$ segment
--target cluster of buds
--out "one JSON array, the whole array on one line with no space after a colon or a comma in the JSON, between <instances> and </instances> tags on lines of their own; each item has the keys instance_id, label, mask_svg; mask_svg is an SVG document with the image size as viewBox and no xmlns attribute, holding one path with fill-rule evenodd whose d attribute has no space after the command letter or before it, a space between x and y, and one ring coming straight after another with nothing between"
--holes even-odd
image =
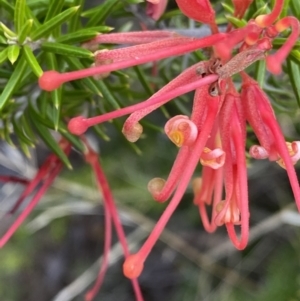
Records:
<instances>
[{"instance_id":1,"label":"cluster of buds","mask_svg":"<svg viewBox=\"0 0 300 301\"><path fill-rule=\"evenodd\" d=\"M220 34L215 19L215 12L208 0L175 0L183 14L194 20L210 25L212 35L202 38L192 38L165 31L151 31L104 34L87 43L91 45L102 43L133 45L95 53L95 66L87 69L64 73L53 71L45 71L38 81L42 90L51 91L67 82L89 76L99 75L137 65L187 53L202 48L211 47L211 59L202 61L188 68L145 101L98 116L90 118L79 116L71 119L68 125L69 131L76 135L81 135L90 127L109 120L130 114L123 127L123 133L129 141L136 142L144 130L139 122L144 117L170 100L190 91L195 91L191 116L178 115L168 120L165 126L165 134L180 149L167 180L155 178L149 182L148 189L155 200L164 202L170 199L169 203L150 235L138 252L127 257L123 267L124 273L128 278L135 279L141 274L144 262L183 196L198 165L202 165L202 177L194 180L194 204L198 207L204 227L209 232L213 232L219 226L225 225L231 240L237 249L242 250L247 246L249 231L249 218L246 152L246 123L250 124L260 144L250 148L250 155L256 159L268 159L277 162L286 169L297 206L300 211L300 189L294 166L300 155L299 142L286 142L267 96L262 90L256 81L246 74L245 69L258 60L265 60L268 71L274 74L280 74L282 65L299 36L299 21L294 17L288 16L278 20L283 7L284 0L276 0L271 14L261 15L250 21L243 28L233 29L229 25L226 32ZM292 31L283 46L273 54L268 54L272 47L273 39L289 27ZM240 19L253 0L232 0L235 8L234 15ZM242 82L241 89L237 90L232 79L234 74L239 74ZM207 213L207 206L211 207L211 218ZM156 4L167 2L158 0Z\"/></svg>"}]
</instances>

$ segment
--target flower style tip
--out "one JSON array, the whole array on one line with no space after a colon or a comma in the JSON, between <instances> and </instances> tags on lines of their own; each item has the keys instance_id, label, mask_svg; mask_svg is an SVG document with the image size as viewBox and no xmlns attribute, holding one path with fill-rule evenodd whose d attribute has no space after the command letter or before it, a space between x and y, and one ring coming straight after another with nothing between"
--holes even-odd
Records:
<instances>
[{"instance_id":1,"label":"flower style tip","mask_svg":"<svg viewBox=\"0 0 300 301\"><path fill-rule=\"evenodd\" d=\"M205 147L201 155L200 159L200 163L204 166L208 166L213 169L217 169L223 166L225 162L225 159L226 155L224 151L222 149L218 148L211 150L209 148Z\"/></svg>"},{"instance_id":2,"label":"flower style tip","mask_svg":"<svg viewBox=\"0 0 300 301\"><path fill-rule=\"evenodd\" d=\"M166 124L164 129L166 134L173 143L179 147L184 146L182 145L188 146L192 145L196 139L198 134L198 130L197 127L187 116L183 115L179 115L170 119Z\"/></svg>"},{"instance_id":3,"label":"flower style tip","mask_svg":"<svg viewBox=\"0 0 300 301\"><path fill-rule=\"evenodd\" d=\"M89 126L86 119L82 116L78 116L71 119L68 124L68 128L70 132L71 133L75 135L81 135L84 133L85 133Z\"/></svg>"},{"instance_id":4,"label":"flower style tip","mask_svg":"<svg viewBox=\"0 0 300 301\"><path fill-rule=\"evenodd\" d=\"M38 82L41 89L47 91L52 91L60 87L63 82L62 81L60 77L60 73L56 71L52 70L50 71L45 71L39 79Z\"/></svg>"},{"instance_id":5,"label":"flower style tip","mask_svg":"<svg viewBox=\"0 0 300 301\"><path fill-rule=\"evenodd\" d=\"M271 55L266 58L266 64L268 71L272 73L272 74L279 75L282 71L281 63L275 55Z\"/></svg>"},{"instance_id":6,"label":"flower style tip","mask_svg":"<svg viewBox=\"0 0 300 301\"><path fill-rule=\"evenodd\" d=\"M265 28L271 25L279 17L282 10L284 4L284 0L277 0L271 13L269 14L264 15L260 15L256 17L255 22L259 27L264 28Z\"/></svg>"},{"instance_id":7,"label":"flower style tip","mask_svg":"<svg viewBox=\"0 0 300 301\"><path fill-rule=\"evenodd\" d=\"M163 201L158 198L165 185L166 181L164 179L156 177L149 181L148 185L147 186L148 190L154 199L161 202Z\"/></svg>"},{"instance_id":8,"label":"flower style tip","mask_svg":"<svg viewBox=\"0 0 300 301\"><path fill-rule=\"evenodd\" d=\"M144 266L144 259L143 261L139 253L135 254L133 254L128 256L125 261L123 265L123 272L126 277L130 279L134 279L138 277L139 277L143 270Z\"/></svg>"},{"instance_id":9,"label":"flower style tip","mask_svg":"<svg viewBox=\"0 0 300 301\"><path fill-rule=\"evenodd\" d=\"M299 22L297 18L288 16L278 21L275 25L275 30L279 33L285 30L289 27L291 27L292 32L283 45L275 54L268 56L266 61L267 63L267 67L270 72L274 74L280 74L281 72L281 65L286 58L288 56L294 45L297 41L300 33L300 27Z\"/></svg>"},{"instance_id":10,"label":"flower style tip","mask_svg":"<svg viewBox=\"0 0 300 301\"><path fill-rule=\"evenodd\" d=\"M137 122L138 123L132 124L134 125L125 123L123 127L122 132L128 141L132 142L133 143L137 141L139 139L143 132L143 128L141 124Z\"/></svg>"},{"instance_id":11,"label":"flower style tip","mask_svg":"<svg viewBox=\"0 0 300 301\"><path fill-rule=\"evenodd\" d=\"M288 142L286 142L286 145L293 164L296 164L300 158L300 141L293 141L292 143ZM283 159L281 157L280 159L276 161L282 168L286 169L286 166Z\"/></svg>"}]
</instances>

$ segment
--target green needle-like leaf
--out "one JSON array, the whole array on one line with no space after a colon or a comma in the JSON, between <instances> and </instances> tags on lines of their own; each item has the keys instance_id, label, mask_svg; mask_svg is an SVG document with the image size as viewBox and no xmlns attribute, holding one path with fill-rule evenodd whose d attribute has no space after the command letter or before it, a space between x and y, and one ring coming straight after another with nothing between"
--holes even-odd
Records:
<instances>
[{"instance_id":1,"label":"green needle-like leaf","mask_svg":"<svg viewBox=\"0 0 300 301\"><path fill-rule=\"evenodd\" d=\"M276 47L276 49L282 46L286 41L286 39L284 38L277 38L273 40L272 43L275 49ZM296 42L293 47L295 48L300 47L300 41L296 41Z\"/></svg>"},{"instance_id":2,"label":"green needle-like leaf","mask_svg":"<svg viewBox=\"0 0 300 301\"><path fill-rule=\"evenodd\" d=\"M54 124L54 128L57 132L59 126L61 109L62 95L62 87L60 87L51 92L51 97L53 105L53 109L51 110L52 114L51 119L53 120ZM58 66L56 57L55 55L51 53L47 53L47 67L51 70L58 70Z\"/></svg>"},{"instance_id":3,"label":"green needle-like leaf","mask_svg":"<svg viewBox=\"0 0 300 301\"><path fill-rule=\"evenodd\" d=\"M33 24L33 19L30 19L25 22L25 23L22 27L18 36L18 41L20 45L21 43L21 46L29 35L30 32Z\"/></svg>"},{"instance_id":4,"label":"green needle-like leaf","mask_svg":"<svg viewBox=\"0 0 300 301\"><path fill-rule=\"evenodd\" d=\"M292 59L288 58L287 61L288 73L292 87L296 97L298 104L299 108L300 106L300 87L299 83L300 75L300 65L296 64Z\"/></svg>"},{"instance_id":5,"label":"green needle-like leaf","mask_svg":"<svg viewBox=\"0 0 300 301\"><path fill-rule=\"evenodd\" d=\"M79 43L90 40L96 37L99 33L98 31L88 29L84 29L73 33L67 34L57 38L56 41L59 43Z\"/></svg>"},{"instance_id":6,"label":"green needle-like leaf","mask_svg":"<svg viewBox=\"0 0 300 301\"><path fill-rule=\"evenodd\" d=\"M31 140L24 132L20 119L15 116L12 117L12 122L14 130L14 132L17 136L19 140L21 140L28 145L30 145L32 147L34 146L34 142L36 141Z\"/></svg>"},{"instance_id":7,"label":"green needle-like leaf","mask_svg":"<svg viewBox=\"0 0 300 301\"><path fill-rule=\"evenodd\" d=\"M78 10L77 14L74 15L70 20L68 26L68 32L73 32L82 27L81 19L80 15L81 11L84 6L85 2L85 0L73 0L73 5L80 6L79 10Z\"/></svg>"},{"instance_id":8,"label":"green needle-like leaf","mask_svg":"<svg viewBox=\"0 0 300 301\"><path fill-rule=\"evenodd\" d=\"M17 37L16 33L15 33L7 27L4 23L0 22L0 26L5 36L9 39L13 39Z\"/></svg>"},{"instance_id":9,"label":"green needle-like leaf","mask_svg":"<svg viewBox=\"0 0 300 301\"><path fill-rule=\"evenodd\" d=\"M237 28L241 28L247 25L247 22L244 20L239 19L232 16L226 15L225 14L226 19Z\"/></svg>"},{"instance_id":10,"label":"green needle-like leaf","mask_svg":"<svg viewBox=\"0 0 300 301\"><path fill-rule=\"evenodd\" d=\"M41 48L45 51L67 56L71 56L83 58L93 58L94 54L90 51L86 49L80 47L69 45L58 43L46 42L41 45Z\"/></svg>"},{"instance_id":11,"label":"green needle-like leaf","mask_svg":"<svg viewBox=\"0 0 300 301\"><path fill-rule=\"evenodd\" d=\"M264 5L257 10L255 12L252 17L253 18L257 17L259 15L265 14L269 11L267 9L268 5L266 4Z\"/></svg>"},{"instance_id":12,"label":"green needle-like leaf","mask_svg":"<svg viewBox=\"0 0 300 301\"><path fill-rule=\"evenodd\" d=\"M52 30L59 26L63 23L65 22L72 16L76 13L80 6L76 6L68 9L57 15L42 25L36 30L33 32L31 36L32 40L37 40L41 38L50 34Z\"/></svg>"},{"instance_id":13,"label":"green needle-like leaf","mask_svg":"<svg viewBox=\"0 0 300 301\"><path fill-rule=\"evenodd\" d=\"M221 4L226 11L231 14L235 13L234 12L234 11L233 7L223 2Z\"/></svg>"},{"instance_id":14,"label":"green needle-like leaf","mask_svg":"<svg viewBox=\"0 0 300 301\"><path fill-rule=\"evenodd\" d=\"M14 11L14 18L15 30L18 35L21 32L23 25L25 21L25 12L26 0L16 0Z\"/></svg>"},{"instance_id":15,"label":"green needle-like leaf","mask_svg":"<svg viewBox=\"0 0 300 301\"><path fill-rule=\"evenodd\" d=\"M3 7L6 11L12 15L14 14L14 6L9 3L5 0L0 0L0 7Z\"/></svg>"},{"instance_id":16,"label":"green needle-like leaf","mask_svg":"<svg viewBox=\"0 0 300 301\"><path fill-rule=\"evenodd\" d=\"M25 59L21 57L18 62L16 67L13 73L5 86L5 87L0 97L0 110L2 110L2 109L11 96L12 95L24 74L27 67L27 63Z\"/></svg>"},{"instance_id":17,"label":"green needle-like leaf","mask_svg":"<svg viewBox=\"0 0 300 301\"><path fill-rule=\"evenodd\" d=\"M52 0L51 2L50 0L49 10L48 8L47 14L45 18L45 22L51 19L60 13L63 7L65 1L59 0Z\"/></svg>"},{"instance_id":18,"label":"green needle-like leaf","mask_svg":"<svg viewBox=\"0 0 300 301\"><path fill-rule=\"evenodd\" d=\"M20 46L16 45L10 45L12 46L8 46L7 51L7 57L9 61L10 61L12 65L13 64L15 63L19 56L20 50Z\"/></svg>"},{"instance_id":19,"label":"green needle-like leaf","mask_svg":"<svg viewBox=\"0 0 300 301\"><path fill-rule=\"evenodd\" d=\"M106 0L103 4L98 6L95 11L93 11L92 15L89 20L87 24L87 26L94 26L98 24L100 24L106 19L109 14L116 6L116 4L120 1L118 0ZM81 15L84 16L84 13Z\"/></svg>"},{"instance_id":20,"label":"green needle-like leaf","mask_svg":"<svg viewBox=\"0 0 300 301\"><path fill-rule=\"evenodd\" d=\"M27 144L20 139L19 140L19 145L21 149L27 158L30 159L31 157L30 149L29 148ZM31 146L34 147L34 146L35 145Z\"/></svg>"},{"instance_id":21,"label":"green needle-like leaf","mask_svg":"<svg viewBox=\"0 0 300 301\"><path fill-rule=\"evenodd\" d=\"M102 97L102 93L101 90L98 85L98 81L97 81L92 77L86 77L88 78L84 78L81 80L88 89L97 95ZM70 67L75 70L79 70L85 68L82 64L78 59L74 58L65 57L65 59Z\"/></svg>"},{"instance_id":22,"label":"green needle-like leaf","mask_svg":"<svg viewBox=\"0 0 300 301\"><path fill-rule=\"evenodd\" d=\"M38 77L40 77L43 73L43 71L38 62L30 47L27 45L26 44L23 48L24 53L25 57L25 58L27 62L30 66L34 74Z\"/></svg>"},{"instance_id":23,"label":"green needle-like leaf","mask_svg":"<svg viewBox=\"0 0 300 301\"><path fill-rule=\"evenodd\" d=\"M6 48L0 52L0 64L1 64L6 61L7 57L7 55L8 49Z\"/></svg>"},{"instance_id":24,"label":"green needle-like leaf","mask_svg":"<svg viewBox=\"0 0 300 301\"><path fill-rule=\"evenodd\" d=\"M30 125L29 121L29 117L28 110L26 110L21 116L19 119L22 126L23 131L28 138L32 141L36 141L36 138L34 133Z\"/></svg>"},{"instance_id":25,"label":"green needle-like leaf","mask_svg":"<svg viewBox=\"0 0 300 301\"><path fill-rule=\"evenodd\" d=\"M139 66L134 66L133 68L137 75L137 76L143 87L147 93L149 97L154 93L153 90L150 85L148 80L147 80L146 76L143 71Z\"/></svg>"},{"instance_id":26,"label":"green needle-like leaf","mask_svg":"<svg viewBox=\"0 0 300 301\"><path fill-rule=\"evenodd\" d=\"M300 51L298 50L292 50L290 54L290 56L296 63L297 61L298 66L300 63Z\"/></svg>"},{"instance_id":27,"label":"green needle-like leaf","mask_svg":"<svg viewBox=\"0 0 300 301\"><path fill-rule=\"evenodd\" d=\"M263 88L264 81L265 83L266 64L265 60L261 60L257 62L256 72L255 73L255 77L261 88L262 86Z\"/></svg>"},{"instance_id":28,"label":"green needle-like leaf","mask_svg":"<svg viewBox=\"0 0 300 301\"><path fill-rule=\"evenodd\" d=\"M70 163L68 158L64 152L63 152L58 143L53 137L50 132L48 128L43 125L33 116L32 116L31 120L36 130L40 137L44 142L60 159L69 169L72 169L71 163Z\"/></svg>"},{"instance_id":29,"label":"green needle-like leaf","mask_svg":"<svg viewBox=\"0 0 300 301\"><path fill-rule=\"evenodd\" d=\"M4 120L4 137L6 142L10 145L15 148L15 145L11 138L10 124L9 124L8 120Z\"/></svg>"},{"instance_id":30,"label":"green needle-like leaf","mask_svg":"<svg viewBox=\"0 0 300 301\"><path fill-rule=\"evenodd\" d=\"M292 11L295 16L299 19L300 17L300 1L298 0L291 0L290 2Z\"/></svg>"}]
</instances>

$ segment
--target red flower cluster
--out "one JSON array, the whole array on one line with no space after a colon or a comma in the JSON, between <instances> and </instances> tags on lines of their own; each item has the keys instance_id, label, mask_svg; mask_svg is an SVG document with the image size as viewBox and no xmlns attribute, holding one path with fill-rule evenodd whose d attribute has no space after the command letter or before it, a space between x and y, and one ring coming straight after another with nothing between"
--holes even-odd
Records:
<instances>
[{"instance_id":1,"label":"red flower cluster","mask_svg":"<svg viewBox=\"0 0 300 301\"><path fill-rule=\"evenodd\" d=\"M256 81L246 74L245 69L258 60L266 60L268 70L274 74L279 74L283 63L299 36L299 22L296 18L289 16L277 21L283 6L283 0L277 0L271 13L249 21L245 27L233 30L230 25L225 33L219 33L215 20L215 11L208 0L176 0L181 11L190 18L209 25L213 34L203 38L190 38L166 31L151 31L103 34L84 45L88 47L101 43L128 44L133 46L95 52L95 66L87 69L64 73L53 71L46 71L39 79L40 88L50 92L64 83L85 77L106 74L112 71L187 53L202 48L211 47L211 58L207 61L202 61L188 68L145 101L92 118L80 116L71 119L68 126L70 132L76 135L82 135L89 127L124 115L131 114L125 122L123 128L124 135L131 142L137 141L144 130L139 122L145 116L177 96L195 90L193 105L191 116L178 115L168 120L165 126L165 133L180 150L167 180L155 178L149 182L148 189L156 201L164 202L170 199L169 204L141 249L135 254L129 255L125 238L108 185L95 153L87 145L86 160L91 165L104 197L104 207L106 215L106 236L104 262L94 289L86 297L91 300L102 281L107 265L107 258L111 237L111 225L113 221L123 247L126 259L124 265L124 274L132 280L138 301L142 299L136 279L142 272L144 262L184 194L199 163L203 166L202 177L194 180L194 204L198 207L204 227L209 232L213 232L219 226L225 225L230 238L235 246L242 251L247 245L249 233L249 218L246 155L246 124L249 123L257 137L260 145L251 146L250 155L256 159L268 159L276 162L286 169L298 208L300 211L300 192L298 180L293 166L300 157L300 142L286 142L277 121L269 100ZM39 182L43 180L43 184L31 202L0 242L0 247L4 244L30 212L60 170L61 163L56 162L57 158L53 154L47 161L22 195L18 203L36 187ZM289 27L291 32L284 45L272 55L266 54L272 47L272 40ZM235 8L234 16L241 18L253 0L232 0ZM160 15L166 6L166 0L149 0L149 9L160 9L155 12ZM235 74L240 74L242 83L241 89L237 90L231 77ZM67 154L70 150L70 145L65 143L61 146ZM209 217L206 210L209 205L213 216ZM241 228L237 235L237 226Z\"/></svg>"},{"instance_id":2,"label":"red flower cluster","mask_svg":"<svg viewBox=\"0 0 300 301\"><path fill-rule=\"evenodd\" d=\"M254 20L250 20L245 27L233 30L230 25L225 33L219 33L215 20L215 12L208 0L176 0L181 11L190 18L211 26L212 35L202 38L190 38L178 35L172 32L156 31L104 34L89 42L89 46L98 43L133 44L133 46L98 52L95 56L95 67L62 74L55 71L44 72L39 82L42 89L49 91L59 87L62 83L88 76L101 74L128 67L177 55L181 55L200 48L213 47L210 60L200 62L186 70L145 101L137 104L95 117L87 118L80 116L71 119L68 126L71 133L81 136L90 126L131 113L123 127L123 133L129 141L134 142L138 140L143 130L139 120L168 101L184 93L195 90L194 102L191 116L178 115L172 118L165 124L165 133L180 149L167 181L156 177L149 182L148 188L154 199L160 202L166 201L172 196L168 206L139 252L127 258L124 264L124 272L127 277L134 279L140 275L145 260L180 201L188 185L199 162L203 165L202 178L194 180L194 204L198 206L205 230L212 232L219 226L225 225L230 238L235 246L242 251L247 245L249 233L249 217L246 158L245 159L246 122L250 124L261 145L250 148L250 155L257 159L268 158L279 163L287 172L298 208L300 209L300 193L298 180L293 166L300 157L299 142L286 142L278 124L269 100L256 81L247 75L244 70L258 60L266 60L268 71L278 75L281 71L281 66L299 36L299 20L289 16L277 21L283 6L283 0L277 0L272 12L267 15L260 15ZM289 27L293 30L284 45L273 54L268 55L267 51L271 49L273 39ZM241 18L252 1L233 0L235 10L234 15ZM241 91L237 91L231 78L236 73L241 75L242 84ZM212 206L212 217L207 216L206 206ZM240 236L236 232L236 226L240 226ZM223 199L223 189L226 195Z\"/></svg>"}]
</instances>

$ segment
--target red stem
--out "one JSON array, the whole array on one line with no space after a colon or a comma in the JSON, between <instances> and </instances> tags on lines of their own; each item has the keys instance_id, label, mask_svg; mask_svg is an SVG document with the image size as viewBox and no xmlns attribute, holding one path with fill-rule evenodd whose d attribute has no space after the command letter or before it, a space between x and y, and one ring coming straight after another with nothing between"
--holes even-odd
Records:
<instances>
[{"instance_id":1,"label":"red stem","mask_svg":"<svg viewBox=\"0 0 300 301\"><path fill-rule=\"evenodd\" d=\"M2 237L0 240L0 248L2 248L27 217L38 203L60 171L62 167L62 163L60 161L55 167L49 176L27 206L24 210L18 217Z\"/></svg>"},{"instance_id":2,"label":"red stem","mask_svg":"<svg viewBox=\"0 0 300 301\"><path fill-rule=\"evenodd\" d=\"M107 203L108 209L111 213L115 228L120 242L122 246L125 257L126 259L129 255L129 252L126 240L126 236L119 218L117 210L115 206L114 200L107 180L104 173L98 160L91 164L96 177L98 183L101 188L103 194L103 198L105 199ZM137 279L131 279L132 283L136 297L137 301L143 301L143 297Z\"/></svg>"}]
</instances>

